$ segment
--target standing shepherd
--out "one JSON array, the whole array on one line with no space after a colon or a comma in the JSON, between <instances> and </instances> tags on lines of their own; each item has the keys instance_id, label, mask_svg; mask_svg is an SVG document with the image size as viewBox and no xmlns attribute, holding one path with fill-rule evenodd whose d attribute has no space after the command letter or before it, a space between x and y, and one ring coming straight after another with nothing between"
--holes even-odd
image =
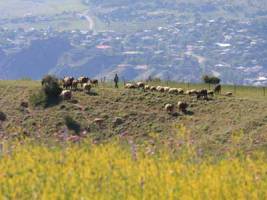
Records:
<instances>
[{"instance_id":1,"label":"standing shepherd","mask_svg":"<svg viewBox=\"0 0 267 200\"><path fill-rule=\"evenodd\" d=\"M119 88L118 84L119 80L119 78L117 74L116 73L114 78L115 88Z\"/></svg>"},{"instance_id":2,"label":"standing shepherd","mask_svg":"<svg viewBox=\"0 0 267 200\"><path fill-rule=\"evenodd\" d=\"M214 93L217 94L221 94L221 92L222 86L220 84L216 84L218 85L215 85L214 89Z\"/></svg>"}]
</instances>

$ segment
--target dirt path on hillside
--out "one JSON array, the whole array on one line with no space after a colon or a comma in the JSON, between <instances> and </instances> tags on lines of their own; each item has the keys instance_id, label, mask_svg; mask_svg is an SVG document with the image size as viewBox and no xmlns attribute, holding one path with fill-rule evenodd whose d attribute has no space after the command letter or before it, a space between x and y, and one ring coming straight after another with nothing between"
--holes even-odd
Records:
<instances>
[{"instance_id":1,"label":"dirt path on hillside","mask_svg":"<svg viewBox=\"0 0 267 200\"><path fill-rule=\"evenodd\" d=\"M94 20L92 18L89 14L88 11L84 13L83 14L83 15L87 21L89 25L89 30L93 31L95 26Z\"/></svg>"}]
</instances>

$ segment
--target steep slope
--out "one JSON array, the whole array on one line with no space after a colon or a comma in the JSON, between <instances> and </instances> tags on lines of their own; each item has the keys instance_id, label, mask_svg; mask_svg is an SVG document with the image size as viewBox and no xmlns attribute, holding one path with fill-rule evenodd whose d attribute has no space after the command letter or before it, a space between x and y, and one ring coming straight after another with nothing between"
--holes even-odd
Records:
<instances>
[{"instance_id":1,"label":"steep slope","mask_svg":"<svg viewBox=\"0 0 267 200\"><path fill-rule=\"evenodd\" d=\"M59 57L66 51L68 51L71 47L68 41L60 38L52 38L45 40L40 40L32 41L29 47L17 53L6 56L2 62L2 68L0 65L0 70L4 72L0 74L0 79L18 79L24 77L32 78L36 79L40 79L52 69L57 65Z\"/></svg>"}]
</instances>

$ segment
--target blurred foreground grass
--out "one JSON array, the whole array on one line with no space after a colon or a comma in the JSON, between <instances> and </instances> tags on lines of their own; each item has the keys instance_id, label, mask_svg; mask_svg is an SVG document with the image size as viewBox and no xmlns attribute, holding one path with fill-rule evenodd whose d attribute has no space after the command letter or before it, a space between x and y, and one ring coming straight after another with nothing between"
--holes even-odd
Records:
<instances>
[{"instance_id":1,"label":"blurred foreground grass","mask_svg":"<svg viewBox=\"0 0 267 200\"><path fill-rule=\"evenodd\" d=\"M3 144L0 160L0 199L150 199L267 199L267 164L265 156L259 153L253 153L253 155L245 155L233 149L224 158L206 157L200 157L192 147L189 142L181 143L176 147L171 149L164 146L157 150L153 146L140 147L130 140L129 145L122 145L117 141L104 144L96 144L85 142L78 144L48 145L26 142L11 145Z\"/></svg>"}]
</instances>

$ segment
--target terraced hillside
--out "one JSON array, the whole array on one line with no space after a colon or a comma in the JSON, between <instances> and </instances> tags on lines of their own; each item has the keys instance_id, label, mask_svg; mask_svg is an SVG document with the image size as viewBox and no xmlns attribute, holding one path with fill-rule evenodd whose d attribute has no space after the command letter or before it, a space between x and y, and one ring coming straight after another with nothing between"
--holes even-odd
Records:
<instances>
[{"instance_id":1,"label":"terraced hillside","mask_svg":"<svg viewBox=\"0 0 267 200\"><path fill-rule=\"evenodd\" d=\"M28 0L24 1L18 0L11 0L7 1L0 1L0 10L1 14L0 19L0 26L3 27L13 29L23 28L26 29L54 29L59 30L88 29L88 25L87 21L82 19L81 16L87 8L83 5L81 1L77 0L43 0L39 1L33 0Z\"/></svg>"},{"instance_id":2,"label":"terraced hillside","mask_svg":"<svg viewBox=\"0 0 267 200\"><path fill-rule=\"evenodd\" d=\"M201 148L210 152L222 152L226 151L230 142L233 137L242 135L241 147L245 149L266 148L267 137L266 133L267 123L267 102L265 98L251 97L239 93L240 96L228 97L221 95L215 97L208 101L201 100L197 101L196 98L184 95L173 95L162 93L143 92L138 90L114 89L110 84L102 85L94 89L95 95L88 95L81 91L74 92L72 101L64 101L46 108L34 108L27 105L30 93L39 87L40 83L31 81L0 81L0 109L6 116L6 120L1 123L0 135L2 139L7 138L28 137L60 140L64 137L68 137L72 135L80 135L83 137L90 137L95 141L101 141L118 136L128 136L140 141L148 141L152 137L161 137L164 141L171 138L179 131L181 127L185 127L188 135L193 143ZM182 114L177 111L177 115L170 115L164 109L165 103L171 103L175 104L180 100L187 101L190 105L189 110L187 114ZM67 115L75 120L76 125L73 130L67 128L65 120ZM103 124L96 123L97 118L103 119ZM228 88L223 91L226 92Z\"/></svg>"}]
</instances>

